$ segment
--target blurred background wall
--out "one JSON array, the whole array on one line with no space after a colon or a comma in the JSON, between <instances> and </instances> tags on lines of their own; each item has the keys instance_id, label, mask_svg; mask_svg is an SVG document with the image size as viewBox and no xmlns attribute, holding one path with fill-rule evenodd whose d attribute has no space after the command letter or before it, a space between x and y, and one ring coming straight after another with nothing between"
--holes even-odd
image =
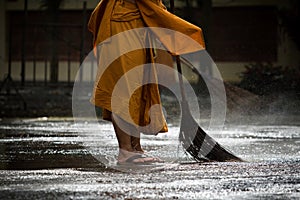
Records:
<instances>
[{"instance_id":1,"label":"blurred background wall","mask_svg":"<svg viewBox=\"0 0 300 200\"><path fill-rule=\"evenodd\" d=\"M2 80L9 71L9 63L10 61L12 80L30 83L37 82L72 82L83 59L92 49L92 37L85 26L90 14L97 4L98 0L18 0L2 0L0 4L0 76ZM282 12L291 13L295 12L295 1L279 0L199 0L175 0L175 13L189 21L203 27L208 51L217 65L225 81L234 82L239 82L241 78L240 74L245 70L245 66L251 63L261 63L265 62L286 67L299 68L300 58L299 49L282 22ZM89 80L95 72L97 66L91 66L83 76L83 80ZM165 4L169 6L169 1L165 0Z\"/></svg>"}]
</instances>

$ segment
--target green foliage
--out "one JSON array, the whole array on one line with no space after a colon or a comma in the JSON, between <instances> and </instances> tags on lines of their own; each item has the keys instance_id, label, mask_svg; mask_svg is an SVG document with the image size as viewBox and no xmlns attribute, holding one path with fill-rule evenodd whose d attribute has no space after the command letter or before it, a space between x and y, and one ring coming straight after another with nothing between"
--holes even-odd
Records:
<instances>
[{"instance_id":1,"label":"green foliage","mask_svg":"<svg viewBox=\"0 0 300 200\"><path fill-rule=\"evenodd\" d=\"M296 69L292 68L285 68L281 66L274 66L269 63L256 63L254 64L250 64L244 67L247 69L241 74L241 81L239 84L240 87L256 94L261 95L265 95L278 92L292 91L300 93L299 87L300 83L300 71Z\"/></svg>"}]
</instances>

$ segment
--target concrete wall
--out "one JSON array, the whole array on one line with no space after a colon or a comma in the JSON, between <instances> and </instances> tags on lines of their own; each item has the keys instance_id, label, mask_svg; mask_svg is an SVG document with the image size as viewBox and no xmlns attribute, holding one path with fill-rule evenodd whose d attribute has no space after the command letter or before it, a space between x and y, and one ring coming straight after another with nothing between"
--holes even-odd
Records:
<instances>
[{"instance_id":1,"label":"concrete wall","mask_svg":"<svg viewBox=\"0 0 300 200\"><path fill-rule=\"evenodd\" d=\"M279 30L278 34L277 61L272 64L277 65L293 67L300 67L300 51L289 37L284 33ZM227 6L276 6L279 8L284 8L289 6L288 1L284 0L263 0L265 1L257 0L214 0L213 5L217 7L218 6L222 7ZM234 82L240 81L239 74L245 70L245 65L249 64L247 61L246 63L240 62L216 62L217 65L222 75L224 80Z\"/></svg>"},{"instance_id":2,"label":"concrete wall","mask_svg":"<svg viewBox=\"0 0 300 200\"><path fill-rule=\"evenodd\" d=\"M47 62L36 62L36 76L35 78L33 74L34 68L34 63L32 62L26 62L26 71L25 69L26 77L26 81L30 82L35 80L37 82L43 82L46 80L48 83L50 79L50 63L49 61ZM79 76L79 66L80 68L79 62L73 62L69 63L65 61L61 61L59 64L59 81L67 82L70 79L71 82L75 80L76 76ZM84 68L84 70L82 70L82 80L87 81L95 80L96 70L97 72L97 66L94 64L89 63L91 62L86 62ZM13 80L18 81L20 80L21 64L20 62L12 62L12 68L13 70L11 75L13 79ZM3 70L6 72L7 74L7 70ZM68 71L70 70L70 74L68 74L69 72Z\"/></svg>"},{"instance_id":3,"label":"concrete wall","mask_svg":"<svg viewBox=\"0 0 300 200\"><path fill-rule=\"evenodd\" d=\"M24 0L18 0L14 2L9 2L5 0L1 0L0 3L0 78L2 79L7 72L7 62L8 48L6 47L7 43L6 38L5 21L6 23L5 14L6 10L24 10ZM287 36L282 33L278 33L280 42L279 43L277 51L278 51L278 61L273 65L280 65L285 66L298 67L300 62L300 53L296 46ZM257 0L214 0L213 3L214 6L242 6L275 5L279 7L284 7L288 6L287 1L285 0L263 0L265 1ZM216 64L218 67L224 80L228 81L235 82L239 81L239 74L244 70L244 66L250 63L232 62L217 62ZM66 0L62 7L64 9L82 9L84 0ZM21 64L19 62L15 62L12 66L13 67L12 76L14 80L20 80L20 68ZM66 81L68 77L65 73L67 64L63 61L60 65L60 81ZM39 0L28 0L28 9L33 10L40 9L40 5ZM72 62L71 67L72 81L75 77L75 75L79 67L79 62ZM87 8L92 9L96 6L99 1L97 0L87 0ZM37 63L43 65L41 68L37 67L41 74L38 75L37 80L43 80L44 76L43 69L44 63ZM26 72L32 72L33 68L31 63L26 63ZM32 80L33 76L28 74L26 77L28 80ZM175 6L180 6L177 0Z\"/></svg>"},{"instance_id":4,"label":"concrete wall","mask_svg":"<svg viewBox=\"0 0 300 200\"><path fill-rule=\"evenodd\" d=\"M0 77L1 81L8 72L8 49L6 45L8 44L7 38L6 21L5 15L6 11L13 10L24 10L24 0L11 1L1 0L0 3ZM84 0L65 0L64 4L62 5L62 9L67 9L82 10L83 6ZM36 62L36 81L44 81L45 77L45 62ZM68 70L68 62L59 62L59 81L67 81L68 79L67 68ZM13 80L17 81L21 80L21 62L12 62L12 75ZM26 80L31 81L33 80L33 62L26 62ZM71 76L71 81L74 80L78 70L80 66L80 62L72 62L70 66ZM28 0L28 10L40 10L40 0ZM99 0L86 0L87 4L87 9L93 9L98 4ZM46 75L47 80L51 79L50 78L49 63L47 63L47 67L48 67ZM89 75L84 75L83 79L88 79Z\"/></svg>"}]
</instances>

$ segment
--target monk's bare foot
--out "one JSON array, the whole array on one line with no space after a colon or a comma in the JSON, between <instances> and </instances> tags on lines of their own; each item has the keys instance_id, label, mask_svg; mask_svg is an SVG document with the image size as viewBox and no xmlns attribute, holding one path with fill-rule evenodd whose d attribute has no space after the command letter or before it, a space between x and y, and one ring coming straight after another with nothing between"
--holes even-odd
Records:
<instances>
[{"instance_id":1,"label":"monk's bare foot","mask_svg":"<svg viewBox=\"0 0 300 200\"><path fill-rule=\"evenodd\" d=\"M132 163L135 164L151 163L158 162L162 162L162 160L161 159L149 156L148 156L144 154L133 152L128 151L120 149L119 152L118 160L118 164Z\"/></svg>"}]
</instances>

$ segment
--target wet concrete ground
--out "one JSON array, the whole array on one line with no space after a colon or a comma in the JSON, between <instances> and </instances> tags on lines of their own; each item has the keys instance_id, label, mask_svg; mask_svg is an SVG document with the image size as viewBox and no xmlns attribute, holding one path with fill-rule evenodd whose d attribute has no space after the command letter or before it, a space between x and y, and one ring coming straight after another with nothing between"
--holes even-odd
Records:
<instances>
[{"instance_id":1,"label":"wet concrete ground","mask_svg":"<svg viewBox=\"0 0 300 200\"><path fill-rule=\"evenodd\" d=\"M117 145L111 125L105 122L85 121L85 120L75 123L71 119L63 118L35 118L37 119L1 120L0 128L0 199L300 199L300 124L281 125L243 124L226 126L222 131L210 131L210 135L233 152L248 162L240 163L196 163L191 160L182 152L177 140L177 133L179 129L177 124L169 124L169 133L156 136L143 136L142 141L146 151L151 154L158 156L171 163L151 170L136 169L130 172L118 169L114 164L117 151ZM106 166L103 163L109 164L110 168Z\"/></svg>"}]
</instances>

